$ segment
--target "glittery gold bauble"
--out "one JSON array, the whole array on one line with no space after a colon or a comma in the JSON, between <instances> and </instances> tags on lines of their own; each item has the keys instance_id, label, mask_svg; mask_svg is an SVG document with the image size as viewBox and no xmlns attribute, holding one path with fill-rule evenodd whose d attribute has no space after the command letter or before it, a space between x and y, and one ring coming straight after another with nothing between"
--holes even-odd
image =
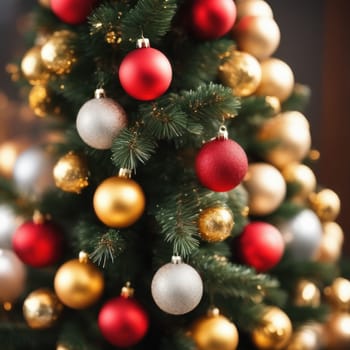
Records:
<instances>
[{"instance_id":1,"label":"glittery gold bauble","mask_svg":"<svg viewBox=\"0 0 350 350\"><path fill-rule=\"evenodd\" d=\"M303 164L297 163L290 163L283 168L281 172L288 186L289 185L295 185L297 189L293 192L292 201L297 202L303 203L308 197L315 189L317 183L315 175L311 169L307 166Z\"/></svg>"},{"instance_id":2,"label":"glittery gold bauble","mask_svg":"<svg viewBox=\"0 0 350 350\"><path fill-rule=\"evenodd\" d=\"M239 335L236 326L225 317L219 314L219 310L215 309L209 312L208 315L197 320L191 328L190 334L196 344L196 349L201 350L234 350L238 347Z\"/></svg>"},{"instance_id":3,"label":"glittery gold bauble","mask_svg":"<svg viewBox=\"0 0 350 350\"><path fill-rule=\"evenodd\" d=\"M235 50L230 54L230 56L219 68L219 77L223 84L230 87L232 90L234 95L239 96L248 96L254 93L260 83L261 79L261 70L259 62L251 55L247 53Z\"/></svg>"},{"instance_id":4,"label":"glittery gold bauble","mask_svg":"<svg viewBox=\"0 0 350 350\"><path fill-rule=\"evenodd\" d=\"M267 17L271 18L273 17L273 13L271 8L267 2L262 0L238 0L240 1L236 1L237 15L237 19L239 19L245 16L252 16Z\"/></svg>"},{"instance_id":5,"label":"glittery gold bauble","mask_svg":"<svg viewBox=\"0 0 350 350\"><path fill-rule=\"evenodd\" d=\"M330 316L328 320L324 326L324 334L326 342L326 350L350 350L350 313L344 313L340 312L338 313L334 313Z\"/></svg>"},{"instance_id":6,"label":"glittery gold bauble","mask_svg":"<svg viewBox=\"0 0 350 350\"><path fill-rule=\"evenodd\" d=\"M41 52L41 57L44 64L49 70L59 75L70 73L72 66L76 60L74 49L72 47L72 41L74 38L74 33L68 30L60 30L53 33L52 35L42 47Z\"/></svg>"},{"instance_id":7,"label":"glittery gold bauble","mask_svg":"<svg viewBox=\"0 0 350 350\"><path fill-rule=\"evenodd\" d=\"M55 291L62 303L74 309L83 309L88 307L95 303L101 297L104 287L104 279L102 274L98 268L95 265L88 261L87 255L80 254L80 259L73 259L63 264L57 271L54 280L54 285Z\"/></svg>"},{"instance_id":8,"label":"glittery gold bauble","mask_svg":"<svg viewBox=\"0 0 350 350\"><path fill-rule=\"evenodd\" d=\"M28 98L29 100L29 105L32 110L36 116L41 117L45 117L51 114L59 114L59 108L55 108L52 104L52 93L49 88L43 85L36 85L31 88Z\"/></svg>"},{"instance_id":9,"label":"glittery gold bauble","mask_svg":"<svg viewBox=\"0 0 350 350\"><path fill-rule=\"evenodd\" d=\"M323 342L322 326L318 324L310 323L312 324L307 324L302 326L296 330L293 334L291 339L286 349L287 350L318 350L323 349Z\"/></svg>"},{"instance_id":10,"label":"glittery gold bauble","mask_svg":"<svg viewBox=\"0 0 350 350\"><path fill-rule=\"evenodd\" d=\"M67 192L80 193L82 189L88 186L88 172L87 165L84 159L79 155L73 152L70 152L60 158L56 164L53 170L53 174L55 182L57 187Z\"/></svg>"},{"instance_id":11,"label":"glittery gold bauble","mask_svg":"<svg viewBox=\"0 0 350 350\"><path fill-rule=\"evenodd\" d=\"M334 221L338 217L340 210L341 203L339 198L337 194L333 190L329 189L323 189L317 193L313 193L309 196L311 208L314 210L321 221Z\"/></svg>"},{"instance_id":12,"label":"glittery gold bauble","mask_svg":"<svg viewBox=\"0 0 350 350\"><path fill-rule=\"evenodd\" d=\"M26 321L30 328L37 329L43 329L51 327L55 324L59 317L63 309L63 305L58 299L56 295L51 290L47 289L38 289L28 295L24 301L23 308L23 314Z\"/></svg>"},{"instance_id":13,"label":"glittery gold bauble","mask_svg":"<svg viewBox=\"0 0 350 350\"><path fill-rule=\"evenodd\" d=\"M320 304L321 298L321 294L319 288L311 281L303 279L302 279L297 282L294 293L294 298L293 300L295 305L300 306L305 306L318 307Z\"/></svg>"},{"instance_id":14,"label":"glittery gold bauble","mask_svg":"<svg viewBox=\"0 0 350 350\"><path fill-rule=\"evenodd\" d=\"M311 144L311 138L308 120L299 112L295 111L287 111L267 120L260 129L257 134L257 140L272 144L269 150L262 155L268 162L281 169L287 166L288 164L301 161L309 152Z\"/></svg>"},{"instance_id":15,"label":"glittery gold bauble","mask_svg":"<svg viewBox=\"0 0 350 350\"><path fill-rule=\"evenodd\" d=\"M255 92L256 95L265 96L275 96L282 102L286 100L291 94L293 90L294 84L294 75L292 70L286 63L279 59L275 58L269 58L261 62L261 71L262 73L261 82L259 86Z\"/></svg>"},{"instance_id":16,"label":"glittery gold bauble","mask_svg":"<svg viewBox=\"0 0 350 350\"><path fill-rule=\"evenodd\" d=\"M344 238L344 234L342 228L335 222L324 222L322 225L323 230L323 234L321 240L321 242L316 255L315 260L321 262L335 262L339 259L341 255Z\"/></svg>"},{"instance_id":17,"label":"glittery gold bauble","mask_svg":"<svg viewBox=\"0 0 350 350\"><path fill-rule=\"evenodd\" d=\"M224 207L212 207L203 210L199 216L198 222L199 232L202 239L211 242L219 242L224 240L230 235L234 225L233 215L231 211Z\"/></svg>"},{"instance_id":18,"label":"glittery gold bauble","mask_svg":"<svg viewBox=\"0 0 350 350\"><path fill-rule=\"evenodd\" d=\"M13 174L14 165L19 154L27 148L29 143L28 141L20 139L13 139L4 142L0 144L0 175L7 178L11 178Z\"/></svg>"},{"instance_id":19,"label":"glittery gold bauble","mask_svg":"<svg viewBox=\"0 0 350 350\"><path fill-rule=\"evenodd\" d=\"M286 184L280 172L276 168L269 164L265 163L251 163L248 168L248 171L243 181L243 185L248 193L248 197L249 215L268 215L278 208L285 196L286 192Z\"/></svg>"},{"instance_id":20,"label":"glittery gold bauble","mask_svg":"<svg viewBox=\"0 0 350 350\"><path fill-rule=\"evenodd\" d=\"M46 67L43 63L41 57L41 46L35 46L28 51L24 56L21 62L21 69L23 74L30 83L34 85L46 83L48 80L50 75Z\"/></svg>"},{"instance_id":21,"label":"glittery gold bauble","mask_svg":"<svg viewBox=\"0 0 350 350\"><path fill-rule=\"evenodd\" d=\"M145 204L145 197L142 189L138 183L129 178L118 176L113 176L103 181L97 188L94 195L93 202L94 209L97 216L105 225L118 228L127 227L131 225L139 219L144 212Z\"/></svg>"},{"instance_id":22,"label":"glittery gold bauble","mask_svg":"<svg viewBox=\"0 0 350 350\"><path fill-rule=\"evenodd\" d=\"M332 284L324 289L324 294L327 300L335 310L340 311L350 311L350 281L344 278L340 277L334 280Z\"/></svg>"},{"instance_id":23,"label":"glittery gold bauble","mask_svg":"<svg viewBox=\"0 0 350 350\"><path fill-rule=\"evenodd\" d=\"M233 29L234 37L237 43L239 50L246 52L261 60L268 58L274 53L278 46L280 41L280 31L278 26L274 19L269 17L251 16L246 16L240 19Z\"/></svg>"},{"instance_id":24,"label":"glittery gold bauble","mask_svg":"<svg viewBox=\"0 0 350 350\"><path fill-rule=\"evenodd\" d=\"M286 314L280 309L276 307L267 307L263 315L259 325L253 330L252 334L252 338L254 343L259 349L264 350L276 350L283 349L287 344L291 336L292 332L292 325L290 320Z\"/></svg>"}]
</instances>

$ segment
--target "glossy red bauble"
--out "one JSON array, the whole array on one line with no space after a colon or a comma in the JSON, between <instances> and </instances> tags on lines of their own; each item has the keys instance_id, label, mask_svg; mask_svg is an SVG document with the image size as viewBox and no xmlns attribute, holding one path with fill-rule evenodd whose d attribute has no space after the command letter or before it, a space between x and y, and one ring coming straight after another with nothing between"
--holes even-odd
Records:
<instances>
[{"instance_id":1,"label":"glossy red bauble","mask_svg":"<svg viewBox=\"0 0 350 350\"><path fill-rule=\"evenodd\" d=\"M61 230L56 225L49 221L46 221L42 223L36 223L32 221L28 221L18 227L14 234L12 243L13 249L19 258L26 264L30 266L39 268L48 266L54 264L61 257L63 241Z\"/></svg>"},{"instance_id":2,"label":"glossy red bauble","mask_svg":"<svg viewBox=\"0 0 350 350\"><path fill-rule=\"evenodd\" d=\"M231 139L215 139L204 144L196 156L195 165L196 174L201 184L213 191L220 192L228 191L234 188L243 180L248 168L248 162L246 154L240 145Z\"/></svg>"},{"instance_id":3,"label":"glossy red bauble","mask_svg":"<svg viewBox=\"0 0 350 350\"><path fill-rule=\"evenodd\" d=\"M242 233L235 242L235 250L243 263L255 268L259 272L263 272L268 270L275 266L280 260L284 253L285 245L282 235L276 227L266 222L253 222L246 225Z\"/></svg>"},{"instance_id":4,"label":"glossy red bauble","mask_svg":"<svg viewBox=\"0 0 350 350\"><path fill-rule=\"evenodd\" d=\"M198 37L204 39L216 39L226 34L234 25L236 18L236 7L233 0L194 0L191 7L190 14L190 20L194 34Z\"/></svg>"},{"instance_id":5,"label":"glossy red bauble","mask_svg":"<svg viewBox=\"0 0 350 350\"><path fill-rule=\"evenodd\" d=\"M148 329L149 323L148 317L145 311L137 301L132 298L128 298L122 296L112 299L105 303L99 313L98 320L99 327L105 339L112 344L119 347L129 347L134 345L140 341L145 335Z\"/></svg>"},{"instance_id":6,"label":"glossy red bauble","mask_svg":"<svg viewBox=\"0 0 350 350\"><path fill-rule=\"evenodd\" d=\"M79 24L84 22L92 11L96 4L98 0L51 0L50 5L53 12L59 19L68 24Z\"/></svg>"},{"instance_id":7,"label":"glossy red bauble","mask_svg":"<svg viewBox=\"0 0 350 350\"><path fill-rule=\"evenodd\" d=\"M123 88L128 94L136 99L145 101L155 99L161 96L169 88L172 78L172 68L168 59L161 51L150 47L142 47L131 51L123 60L119 68L119 79Z\"/></svg>"}]
</instances>

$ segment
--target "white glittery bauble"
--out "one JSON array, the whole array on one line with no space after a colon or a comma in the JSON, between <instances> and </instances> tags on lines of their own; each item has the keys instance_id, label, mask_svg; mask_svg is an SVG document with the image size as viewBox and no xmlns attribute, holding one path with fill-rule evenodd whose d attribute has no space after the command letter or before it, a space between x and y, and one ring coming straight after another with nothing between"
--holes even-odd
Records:
<instances>
[{"instance_id":1,"label":"white glittery bauble","mask_svg":"<svg viewBox=\"0 0 350 350\"><path fill-rule=\"evenodd\" d=\"M277 225L285 240L287 248L294 259L299 261L308 260L312 260L315 256L321 243L322 233L322 226L320 221L316 214L311 209L304 209L289 220Z\"/></svg>"},{"instance_id":2,"label":"white glittery bauble","mask_svg":"<svg viewBox=\"0 0 350 350\"><path fill-rule=\"evenodd\" d=\"M8 302L12 302L16 300L22 293L24 291L26 279L26 270L25 266L14 253L10 250L0 249L0 303Z\"/></svg>"},{"instance_id":3,"label":"white glittery bauble","mask_svg":"<svg viewBox=\"0 0 350 350\"><path fill-rule=\"evenodd\" d=\"M13 178L17 189L20 194L32 200L39 200L43 193L54 186L53 171L53 161L45 150L37 147L33 147L26 150L19 155L14 166Z\"/></svg>"},{"instance_id":4,"label":"white glittery bauble","mask_svg":"<svg viewBox=\"0 0 350 350\"><path fill-rule=\"evenodd\" d=\"M77 131L84 142L90 146L97 149L110 149L113 140L127 124L127 119L126 114L122 106L117 103L113 100L109 98L102 97L100 98L94 98L86 102L79 110L76 122Z\"/></svg>"},{"instance_id":5,"label":"white glittery bauble","mask_svg":"<svg viewBox=\"0 0 350 350\"><path fill-rule=\"evenodd\" d=\"M199 303L203 294L203 283L201 278L197 271L188 264L179 262L181 263L169 263L161 267L156 273L153 278L151 286L151 290L154 301L160 309L167 313L175 315L181 315L189 312L195 308Z\"/></svg>"},{"instance_id":6,"label":"white glittery bauble","mask_svg":"<svg viewBox=\"0 0 350 350\"><path fill-rule=\"evenodd\" d=\"M17 215L12 207L6 204L0 204L0 248L8 249L12 247L12 238L13 234L16 229L23 221Z\"/></svg>"}]
</instances>

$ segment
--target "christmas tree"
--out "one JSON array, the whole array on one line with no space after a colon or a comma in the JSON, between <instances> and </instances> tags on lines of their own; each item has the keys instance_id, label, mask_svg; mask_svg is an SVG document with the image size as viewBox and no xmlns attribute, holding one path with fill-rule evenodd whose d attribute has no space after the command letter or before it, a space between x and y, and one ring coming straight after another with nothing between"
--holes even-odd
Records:
<instances>
[{"instance_id":1,"label":"christmas tree","mask_svg":"<svg viewBox=\"0 0 350 350\"><path fill-rule=\"evenodd\" d=\"M262 0L122 0L42 0L33 11L29 49L21 59L19 82L27 93L31 109L41 120L43 138L24 149L15 144L0 144L0 153L9 148L15 153L13 164L3 155L0 161L0 302L4 305L0 315L0 343L2 349L145 349L186 350L285 349L289 350L350 349L350 284L339 264L343 237L342 228L335 222L341 204L336 193L318 183L311 168L318 155L313 151L308 121L302 112L309 97L308 87L295 83L293 72L287 63L273 56L280 40L280 32L269 4Z\"/></svg>"}]
</instances>

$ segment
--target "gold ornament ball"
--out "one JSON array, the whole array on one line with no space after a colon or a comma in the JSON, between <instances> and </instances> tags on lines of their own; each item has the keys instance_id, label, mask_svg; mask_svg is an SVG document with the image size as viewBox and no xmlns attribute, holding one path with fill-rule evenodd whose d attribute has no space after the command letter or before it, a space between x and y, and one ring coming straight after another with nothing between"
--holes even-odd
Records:
<instances>
[{"instance_id":1,"label":"gold ornament ball","mask_svg":"<svg viewBox=\"0 0 350 350\"><path fill-rule=\"evenodd\" d=\"M329 189L323 189L317 193L313 193L309 196L311 208L314 210L321 221L334 221L338 217L340 210L341 203L339 197L333 190Z\"/></svg>"},{"instance_id":2,"label":"gold ornament ball","mask_svg":"<svg viewBox=\"0 0 350 350\"><path fill-rule=\"evenodd\" d=\"M233 29L234 37L237 43L239 50L246 52L261 60L268 58L275 52L280 42L280 31L278 26L274 19L270 17L250 16L246 16L240 19Z\"/></svg>"},{"instance_id":3,"label":"gold ornament ball","mask_svg":"<svg viewBox=\"0 0 350 350\"><path fill-rule=\"evenodd\" d=\"M29 145L29 141L22 139L11 139L13 140L8 140L0 144L0 175L10 179L13 175L13 171L16 160L19 154L23 152Z\"/></svg>"},{"instance_id":4,"label":"gold ornament ball","mask_svg":"<svg viewBox=\"0 0 350 350\"><path fill-rule=\"evenodd\" d=\"M292 333L292 325L290 320L286 314L280 309L276 307L267 307L263 315L259 325L253 330L252 334L252 338L254 343L259 349L264 350L276 350L283 349L288 343Z\"/></svg>"},{"instance_id":5,"label":"gold ornament ball","mask_svg":"<svg viewBox=\"0 0 350 350\"><path fill-rule=\"evenodd\" d=\"M251 16L266 17L273 18L273 13L271 8L267 2L262 0L239 0L241 1L236 1L237 15L237 19L241 19L243 17L247 16Z\"/></svg>"},{"instance_id":6,"label":"gold ornament ball","mask_svg":"<svg viewBox=\"0 0 350 350\"><path fill-rule=\"evenodd\" d=\"M323 229L323 233L318 251L315 258L316 261L334 263L340 258L342 250L342 246L344 241L344 234L342 228L335 222L324 222L322 225Z\"/></svg>"},{"instance_id":7,"label":"gold ornament ball","mask_svg":"<svg viewBox=\"0 0 350 350\"><path fill-rule=\"evenodd\" d=\"M44 64L46 68L58 75L66 74L70 72L72 67L76 60L75 52L72 46L72 41L75 37L74 33L68 30L61 30L54 32L51 36L42 47L41 52L41 57Z\"/></svg>"},{"instance_id":8,"label":"gold ornament ball","mask_svg":"<svg viewBox=\"0 0 350 350\"><path fill-rule=\"evenodd\" d=\"M27 51L23 58L21 62L21 69L23 74L30 83L34 85L46 83L49 79L50 75L46 67L43 63L41 57L41 46L36 46Z\"/></svg>"},{"instance_id":9,"label":"gold ornament ball","mask_svg":"<svg viewBox=\"0 0 350 350\"><path fill-rule=\"evenodd\" d=\"M268 120L262 125L257 134L258 141L260 141L272 144L270 149L262 155L268 162L280 169L282 169L291 163L299 162L306 157L310 149L311 143L311 135L308 121L300 112L294 111L288 111L280 114Z\"/></svg>"},{"instance_id":10,"label":"gold ornament ball","mask_svg":"<svg viewBox=\"0 0 350 350\"><path fill-rule=\"evenodd\" d=\"M43 118L49 115L58 115L60 112L60 108L54 105L52 99L52 92L47 86L41 85L35 85L30 90L28 98L30 107L33 111L36 116Z\"/></svg>"},{"instance_id":11,"label":"gold ornament ball","mask_svg":"<svg viewBox=\"0 0 350 350\"><path fill-rule=\"evenodd\" d=\"M251 55L247 53L235 50L234 50L221 66L219 66L219 78L223 84L231 88L234 95L237 96L248 96L254 93L260 83L261 79L261 70L259 62Z\"/></svg>"},{"instance_id":12,"label":"gold ornament ball","mask_svg":"<svg viewBox=\"0 0 350 350\"><path fill-rule=\"evenodd\" d=\"M332 284L324 289L324 294L327 300L335 310L340 311L350 311L350 281L341 277L339 277L334 280Z\"/></svg>"},{"instance_id":13,"label":"gold ornament ball","mask_svg":"<svg viewBox=\"0 0 350 350\"><path fill-rule=\"evenodd\" d=\"M88 172L87 165L84 159L79 155L73 152L70 152L60 158L54 167L53 172L54 179L57 187L67 192L80 193L82 189L88 186Z\"/></svg>"},{"instance_id":14,"label":"gold ornament ball","mask_svg":"<svg viewBox=\"0 0 350 350\"><path fill-rule=\"evenodd\" d=\"M291 94L293 90L294 84L294 75L292 70L286 63L279 59L275 58L269 58L262 61L261 64L261 69L262 75L260 84L255 92L256 95L265 96L274 96L278 98L281 102L285 101Z\"/></svg>"},{"instance_id":15,"label":"gold ornament ball","mask_svg":"<svg viewBox=\"0 0 350 350\"><path fill-rule=\"evenodd\" d=\"M315 190L317 182L316 177L313 171L307 166L303 164L297 163L290 163L283 168L281 172L287 184L293 185L297 186L296 191L293 195L292 200L295 202L301 203L305 202L310 194Z\"/></svg>"},{"instance_id":16,"label":"gold ornament ball","mask_svg":"<svg viewBox=\"0 0 350 350\"><path fill-rule=\"evenodd\" d=\"M297 329L295 333L293 333L292 337L286 349L287 350L318 350L323 349L323 345L324 341L323 342L322 325L312 323L304 325Z\"/></svg>"},{"instance_id":17,"label":"gold ornament ball","mask_svg":"<svg viewBox=\"0 0 350 350\"><path fill-rule=\"evenodd\" d=\"M29 327L35 329L43 329L52 327L57 321L63 309L63 304L59 300L55 294L49 289L42 288L44 289L39 289L29 294L24 301L23 306L23 314L26 321Z\"/></svg>"},{"instance_id":18,"label":"gold ornament ball","mask_svg":"<svg viewBox=\"0 0 350 350\"><path fill-rule=\"evenodd\" d=\"M198 350L234 350L238 347L239 335L236 326L225 317L219 314L218 310L214 308L208 315L197 320L193 325L191 329L190 334L194 341Z\"/></svg>"},{"instance_id":19,"label":"gold ornament ball","mask_svg":"<svg viewBox=\"0 0 350 350\"><path fill-rule=\"evenodd\" d=\"M337 312L332 314L327 321L324 326L324 333L326 345L327 350L350 350L350 313Z\"/></svg>"},{"instance_id":20,"label":"gold ornament ball","mask_svg":"<svg viewBox=\"0 0 350 350\"><path fill-rule=\"evenodd\" d=\"M133 180L129 178L118 176L113 176L103 181L97 188L94 195L93 202L94 209L97 216L105 225L112 227L119 228L128 227L137 221L143 214L145 206L145 197L141 186Z\"/></svg>"},{"instance_id":21,"label":"gold ornament ball","mask_svg":"<svg viewBox=\"0 0 350 350\"><path fill-rule=\"evenodd\" d=\"M265 163L250 163L247 173L243 181L243 185L248 193L248 198L249 214L258 216L271 214L270 213L277 209L284 199L286 194L286 184L280 172L276 168L269 164Z\"/></svg>"},{"instance_id":22,"label":"gold ornament ball","mask_svg":"<svg viewBox=\"0 0 350 350\"><path fill-rule=\"evenodd\" d=\"M199 216L198 223L199 232L202 239L209 242L219 242L224 240L229 237L234 226L233 214L228 208L222 207L210 207L212 208L207 208L202 211Z\"/></svg>"},{"instance_id":23,"label":"gold ornament ball","mask_svg":"<svg viewBox=\"0 0 350 350\"><path fill-rule=\"evenodd\" d=\"M43 6L43 7L50 8L50 5L51 1L49 0L38 0L39 4Z\"/></svg>"},{"instance_id":24,"label":"gold ornament ball","mask_svg":"<svg viewBox=\"0 0 350 350\"><path fill-rule=\"evenodd\" d=\"M303 279L302 279L297 282L295 289L294 296L294 304L298 306L306 306L317 307L320 305L321 299L321 294L319 289L316 285L316 284L311 281Z\"/></svg>"},{"instance_id":25,"label":"gold ornament ball","mask_svg":"<svg viewBox=\"0 0 350 350\"><path fill-rule=\"evenodd\" d=\"M102 294L104 287L104 279L102 274L98 268L93 264L86 260L73 259L63 264L57 271L54 280L54 288L57 295L63 304L74 309L83 309L88 307L98 301Z\"/></svg>"}]
</instances>

